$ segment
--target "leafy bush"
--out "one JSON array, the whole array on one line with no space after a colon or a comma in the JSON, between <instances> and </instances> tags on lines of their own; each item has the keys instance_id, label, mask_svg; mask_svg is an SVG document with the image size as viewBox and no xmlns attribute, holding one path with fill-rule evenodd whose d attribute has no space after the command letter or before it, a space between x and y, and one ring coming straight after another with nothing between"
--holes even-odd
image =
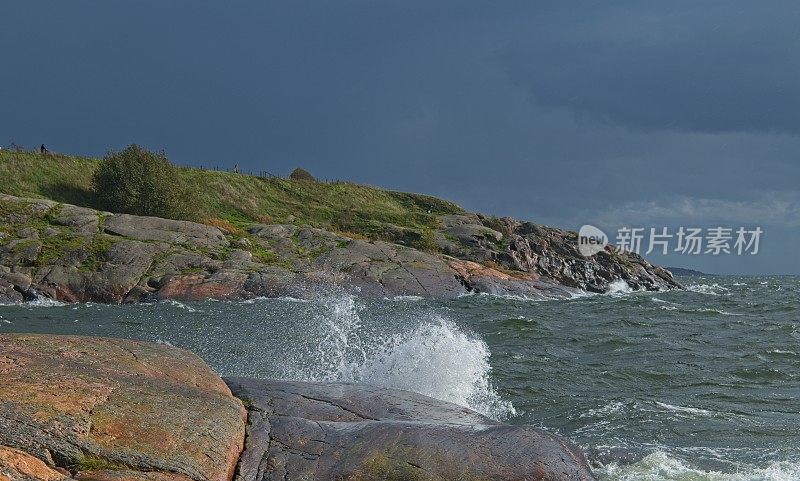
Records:
<instances>
[{"instance_id":1,"label":"leafy bush","mask_svg":"<svg viewBox=\"0 0 800 481\"><path fill-rule=\"evenodd\" d=\"M168 160L164 152L151 152L137 145L132 144L120 152L111 152L105 156L92 180L92 189L101 208L112 212L177 219L188 219L193 217L189 205L187 191L180 181L180 177L176 167Z\"/></svg>"},{"instance_id":2,"label":"leafy bush","mask_svg":"<svg viewBox=\"0 0 800 481\"><path fill-rule=\"evenodd\" d=\"M298 167L292 171L289 177L291 180L312 181L317 181L307 170Z\"/></svg>"},{"instance_id":3,"label":"leafy bush","mask_svg":"<svg viewBox=\"0 0 800 481\"><path fill-rule=\"evenodd\" d=\"M411 246L420 250L431 253L436 253L440 251L440 248L437 241L435 232L429 228L423 228L420 233L419 237L412 242Z\"/></svg>"}]
</instances>

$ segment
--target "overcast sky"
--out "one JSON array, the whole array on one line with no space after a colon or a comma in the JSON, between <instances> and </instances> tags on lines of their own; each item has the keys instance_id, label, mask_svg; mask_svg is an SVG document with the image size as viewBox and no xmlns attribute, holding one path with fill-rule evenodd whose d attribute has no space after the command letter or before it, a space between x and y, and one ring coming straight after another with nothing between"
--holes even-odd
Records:
<instances>
[{"instance_id":1,"label":"overcast sky","mask_svg":"<svg viewBox=\"0 0 800 481\"><path fill-rule=\"evenodd\" d=\"M320 178L342 179L446 197L471 210L532 220L575 230L586 222L603 227L614 238L619 227L762 226L761 251L757 256L692 256L650 257L656 262L722 273L800 273L800 158L800 4L794 1L501 1L227 1L94 1L44 2L28 0L3 5L0 33L0 144L45 145L55 151L98 156L133 142L165 151L176 164L231 167L284 174L301 165Z\"/></svg>"}]
</instances>

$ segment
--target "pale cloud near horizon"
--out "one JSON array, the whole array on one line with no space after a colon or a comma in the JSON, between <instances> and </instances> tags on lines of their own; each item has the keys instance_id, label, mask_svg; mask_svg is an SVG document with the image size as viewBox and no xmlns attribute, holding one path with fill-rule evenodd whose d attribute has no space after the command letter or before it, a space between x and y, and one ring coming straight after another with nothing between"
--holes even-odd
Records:
<instances>
[{"instance_id":1,"label":"pale cloud near horizon","mask_svg":"<svg viewBox=\"0 0 800 481\"><path fill-rule=\"evenodd\" d=\"M800 226L800 191L795 192L768 192L750 200L736 200L713 198L701 198L682 196L658 200L630 202L597 213L597 223L606 226L614 227L648 225L655 223L665 224L698 225L706 225L723 222L733 223L737 226L747 226L762 225L794 228Z\"/></svg>"}]
</instances>

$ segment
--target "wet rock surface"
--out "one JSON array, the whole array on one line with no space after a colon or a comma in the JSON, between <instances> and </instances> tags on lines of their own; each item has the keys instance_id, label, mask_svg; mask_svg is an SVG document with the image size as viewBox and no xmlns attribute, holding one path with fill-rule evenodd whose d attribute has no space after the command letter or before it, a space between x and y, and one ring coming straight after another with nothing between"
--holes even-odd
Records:
<instances>
[{"instance_id":1,"label":"wet rock surface","mask_svg":"<svg viewBox=\"0 0 800 481\"><path fill-rule=\"evenodd\" d=\"M47 335L5 334L0 338L0 479L43 479L56 481L70 477L80 480L225 481L231 478L244 442L245 412L241 402L232 396L223 381L196 355L173 347L127 340Z\"/></svg>"},{"instance_id":2,"label":"wet rock surface","mask_svg":"<svg viewBox=\"0 0 800 481\"><path fill-rule=\"evenodd\" d=\"M129 340L30 334L0 335L0 481L238 481L388 480L495 480L594 481L581 451L564 439L530 426L503 425L465 408L406 391L352 384L278 381L233 378L223 381L196 355L174 347Z\"/></svg>"},{"instance_id":3,"label":"wet rock surface","mask_svg":"<svg viewBox=\"0 0 800 481\"><path fill-rule=\"evenodd\" d=\"M567 441L531 426L511 426L498 423L465 408L410 392L352 384L287 382L234 378L226 380L235 395L243 399L249 410L248 436L236 479L242 481L291 480L504 480L585 481L594 480L581 452Z\"/></svg>"},{"instance_id":4,"label":"wet rock surface","mask_svg":"<svg viewBox=\"0 0 800 481\"><path fill-rule=\"evenodd\" d=\"M366 297L421 296L431 298L452 298L474 292L535 298L568 297L582 291L605 292L613 281L623 280L634 289L655 290L679 287L668 271L652 265L635 254L621 253L610 248L588 259L578 253L576 233L507 218L490 218L475 214L439 216L435 236L438 252L425 252L398 243L354 238L308 226L258 224L241 231L223 231L219 227L190 222L110 213L38 199L24 199L0 194L0 303L16 303L42 296L68 302L137 302L164 299L187 300L217 299L238 300L262 296L305 295L311 285L333 285Z\"/></svg>"}]
</instances>

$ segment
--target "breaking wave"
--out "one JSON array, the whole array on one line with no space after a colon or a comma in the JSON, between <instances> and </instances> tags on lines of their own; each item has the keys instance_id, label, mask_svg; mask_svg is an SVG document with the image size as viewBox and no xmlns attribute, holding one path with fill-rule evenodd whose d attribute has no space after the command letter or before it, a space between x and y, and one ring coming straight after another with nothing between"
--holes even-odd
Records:
<instances>
[{"instance_id":1,"label":"breaking wave","mask_svg":"<svg viewBox=\"0 0 800 481\"><path fill-rule=\"evenodd\" d=\"M678 459L674 458L663 452L659 451L645 457L636 463L625 465L614 463L609 464L596 471L602 481L797 481L800 477L800 463L782 462L775 462L763 467L741 466L735 473L727 473L715 471L706 471L695 468Z\"/></svg>"},{"instance_id":2,"label":"breaking wave","mask_svg":"<svg viewBox=\"0 0 800 481\"><path fill-rule=\"evenodd\" d=\"M67 305L66 303L45 297L40 296L35 299L21 304L9 304L13 306L30 307L62 307Z\"/></svg>"},{"instance_id":3,"label":"breaking wave","mask_svg":"<svg viewBox=\"0 0 800 481\"><path fill-rule=\"evenodd\" d=\"M722 286L717 283L712 284L693 284L686 286L686 290L697 293L717 296L729 291L727 287Z\"/></svg>"},{"instance_id":4,"label":"breaking wave","mask_svg":"<svg viewBox=\"0 0 800 481\"><path fill-rule=\"evenodd\" d=\"M179 309L182 309L188 312L193 313L198 312L198 310L188 305L183 303L176 300L165 300L160 303L172 306Z\"/></svg>"},{"instance_id":5,"label":"breaking wave","mask_svg":"<svg viewBox=\"0 0 800 481\"><path fill-rule=\"evenodd\" d=\"M363 325L355 298L349 295L342 294L317 301L319 309L310 327L317 325L319 330L317 343L288 364L285 377L304 380L353 382L411 391L467 407L494 419L504 419L516 413L511 403L503 400L493 387L490 380L491 368L489 360L491 354L485 342L478 338L461 330L454 322L440 316L430 315L411 323L400 318L397 323L401 330L390 334L371 332Z\"/></svg>"},{"instance_id":6,"label":"breaking wave","mask_svg":"<svg viewBox=\"0 0 800 481\"><path fill-rule=\"evenodd\" d=\"M625 281L621 279L614 281L610 283L606 292L608 294L617 294L615 295L625 294L633 292L633 290L629 284Z\"/></svg>"}]
</instances>

